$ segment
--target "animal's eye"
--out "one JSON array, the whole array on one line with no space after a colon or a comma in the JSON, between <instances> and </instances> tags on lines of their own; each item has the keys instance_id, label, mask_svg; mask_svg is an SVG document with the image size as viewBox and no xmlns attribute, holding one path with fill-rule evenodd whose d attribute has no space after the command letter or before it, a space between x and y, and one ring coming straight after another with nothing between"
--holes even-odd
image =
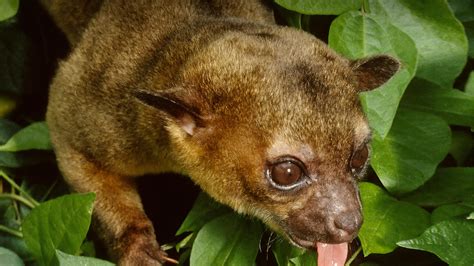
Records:
<instances>
[{"instance_id":1,"label":"animal's eye","mask_svg":"<svg viewBox=\"0 0 474 266\"><path fill-rule=\"evenodd\" d=\"M364 145L364 146L355 151L352 156L350 163L351 170L356 173L360 172L364 167L365 166L368 159L369 153L369 151L367 145Z\"/></svg>"},{"instance_id":2,"label":"animal's eye","mask_svg":"<svg viewBox=\"0 0 474 266\"><path fill-rule=\"evenodd\" d=\"M301 179L303 175L303 171L301 167L296 163L292 161L288 160L289 161L285 161L279 162L271 166L269 170L270 177L272 181L278 185L285 187L290 186L297 183Z\"/></svg>"}]
</instances>

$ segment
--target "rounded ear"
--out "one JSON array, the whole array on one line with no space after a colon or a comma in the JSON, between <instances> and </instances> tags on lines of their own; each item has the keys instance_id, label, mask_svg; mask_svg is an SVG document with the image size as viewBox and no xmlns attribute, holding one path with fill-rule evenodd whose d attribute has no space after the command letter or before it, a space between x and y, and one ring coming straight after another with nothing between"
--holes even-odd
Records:
<instances>
[{"instance_id":1,"label":"rounded ear","mask_svg":"<svg viewBox=\"0 0 474 266\"><path fill-rule=\"evenodd\" d=\"M178 93L174 92L153 92L149 91L140 90L134 93L134 95L139 101L147 105L155 108L165 113L178 123L179 126L189 135L194 135L196 127L203 127L203 121L197 110L185 103L185 101L178 96Z\"/></svg>"},{"instance_id":2,"label":"rounded ear","mask_svg":"<svg viewBox=\"0 0 474 266\"><path fill-rule=\"evenodd\" d=\"M387 55L380 55L372 57L356 60L351 63L352 67L358 83L358 87L360 91L368 91L376 88L380 86L389 80L400 68L400 64L398 60L394 58Z\"/></svg>"}]
</instances>

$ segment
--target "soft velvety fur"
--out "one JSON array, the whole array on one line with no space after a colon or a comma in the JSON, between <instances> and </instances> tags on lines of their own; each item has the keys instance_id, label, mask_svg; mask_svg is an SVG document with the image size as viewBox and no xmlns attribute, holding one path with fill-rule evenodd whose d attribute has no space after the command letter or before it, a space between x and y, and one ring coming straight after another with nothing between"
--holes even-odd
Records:
<instances>
[{"instance_id":1,"label":"soft velvety fur","mask_svg":"<svg viewBox=\"0 0 474 266\"><path fill-rule=\"evenodd\" d=\"M91 0L42 0L43 4L71 43L72 52L60 66L51 85L47 119L60 168L71 188L78 192L95 192L94 224L113 258L123 265L158 265L164 261L165 253L160 251L151 223L144 213L134 182L134 177L149 173L172 171L185 174L216 200L230 206L239 212L256 216L300 246L313 247L317 241L331 243L346 242L354 239L362 221L355 174L350 169L351 155L368 142L370 133L358 100L358 92L376 88L390 78L398 68L398 62L385 55L353 62L339 56L327 48L325 44L305 32L275 25L271 10L259 1L209 0L163 0L159 1ZM281 190L271 184L265 174L266 168L283 155L299 159L307 168L305 183L293 189Z\"/></svg>"}]
</instances>

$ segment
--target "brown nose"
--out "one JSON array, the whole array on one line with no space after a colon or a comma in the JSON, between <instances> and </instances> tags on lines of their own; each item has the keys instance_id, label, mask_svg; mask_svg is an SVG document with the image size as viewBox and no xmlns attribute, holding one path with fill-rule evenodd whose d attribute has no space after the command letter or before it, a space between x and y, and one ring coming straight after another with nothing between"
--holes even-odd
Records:
<instances>
[{"instance_id":1,"label":"brown nose","mask_svg":"<svg viewBox=\"0 0 474 266\"><path fill-rule=\"evenodd\" d=\"M355 237L359 230L362 224L362 216L359 211L347 211L345 212L339 213L332 219L328 219L328 230L333 241L338 242L349 242Z\"/></svg>"}]
</instances>

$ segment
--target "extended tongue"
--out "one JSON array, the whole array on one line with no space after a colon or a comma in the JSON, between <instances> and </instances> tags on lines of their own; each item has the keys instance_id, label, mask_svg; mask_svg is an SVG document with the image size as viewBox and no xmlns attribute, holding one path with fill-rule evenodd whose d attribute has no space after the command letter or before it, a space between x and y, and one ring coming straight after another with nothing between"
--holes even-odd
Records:
<instances>
[{"instance_id":1,"label":"extended tongue","mask_svg":"<svg viewBox=\"0 0 474 266\"><path fill-rule=\"evenodd\" d=\"M335 244L317 243L318 262L317 266L343 266L346 260L348 251L348 243Z\"/></svg>"}]
</instances>

